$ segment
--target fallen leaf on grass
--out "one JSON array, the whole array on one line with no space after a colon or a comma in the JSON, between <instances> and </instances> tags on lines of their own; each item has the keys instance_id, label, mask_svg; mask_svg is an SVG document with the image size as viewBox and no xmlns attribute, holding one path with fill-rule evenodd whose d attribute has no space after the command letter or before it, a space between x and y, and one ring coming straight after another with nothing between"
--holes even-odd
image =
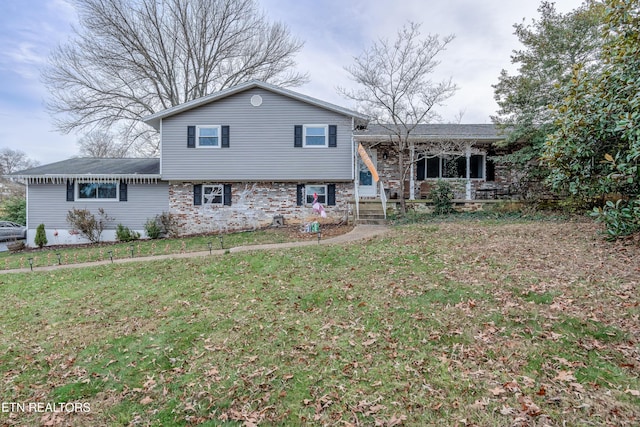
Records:
<instances>
[{"instance_id":1,"label":"fallen leaf on grass","mask_svg":"<svg viewBox=\"0 0 640 427\"><path fill-rule=\"evenodd\" d=\"M521 396L517 399L521 405L521 411L532 417L535 417L542 414L540 407L533 402L530 397L526 396Z\"/></svg>"},{"instance_id":2,"label":"fallen leaf on grass","mask_svg":"<svg viewBox=\"0 0 640 427\"><path fill-rule=\"evenodd\" d=\"M513 393L521 391L520 390L520 388L517 382L513 381L512 381L504 384L503 387L508 391Z\"/></svg>"},{"instance_id":3,"label":"fallen leaf on grass","mask_svg":"<svg viewBox=\"0 0 640 427\"><path fill-rule=\"evenodd\" d=\"M624 391L626 392L624 393L631 394L633 396L639 397L640 395L640 391L638 390L628 389Z\"/></svg>"},{"instance_id":4,"label":"fallen leaf on grass","mask_svg":"<svg viewBox=\"0 0 640 427\"><path fill-rule=\"evenodd\" d=\"M500 410L500 414L503 415L511 415L515 413L515 409L508 406L502 406L502 408Z\"/></svg>"},{"instance_id":5,"label":"fallen leaf on grass","mask_svg":"<svg viewBox=\"0 0 640 427\"><path fill-rule=\"evenodd\" d=\"M506 390L500 386L498 386L494 387L496 388L490 389L491 393L495 396L498 396L507 392L507 390Z\"/></svg>"},{"instance_id":6,"label":"fallen leaf on grass","mask_svg":"<svg viewBox=\"0 0 640 427\"><path fill-rule=\"evenodd\" d=\"M575 382L571 382L570 385L576 392L583 393L584 391L584 387L579 383Z\"/></svg>"},{"instance_id":7,"label":"fallen leaf on grass","mask_svg":"<svg viewBox=\"0 0 640 427\"><path fill-rule=\"evenodd\" d=\"M483 409L490 404L490 400L487 398L483 398L475 401L474 404L471 405L471 408L476 409L482 410Z\"/></svg>"},{"instance_id":8,"label":"fallen leaf on grass","mask_svg":"<svg viewBox=\"0 0 640 427\"><path fill-rule=\"evenodd\" d=\"M558 375L555 378L555 380L564 381L575 381L576 379L573 375L573 371L566 371L560 370L562 371L558 371Z\"/></svg>"},{"instance_id":9,"label":"fallen leaf on grass","mask_svg":"<svg viewBox=\"0 0 640 427\"><path fill-rule=\"evenodd\" d=\"M147 405L153 402L153 399L149 396L147 396L142 399L141 398L140 404L145 405Z\"/></svg>"}]
</instances>

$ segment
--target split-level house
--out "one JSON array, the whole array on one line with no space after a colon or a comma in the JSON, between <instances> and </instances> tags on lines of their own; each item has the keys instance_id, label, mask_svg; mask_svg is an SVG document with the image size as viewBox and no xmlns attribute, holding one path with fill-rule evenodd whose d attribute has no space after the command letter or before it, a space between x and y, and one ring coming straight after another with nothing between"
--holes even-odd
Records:
<instances>
[{"instance_id":1,"label":"split-level house","mask_svg":"<svg viewBox=\"0 0 640 427\"><path fill-rule=\"evenodd\" d=\"M149 115L142 121L160 132L160 157L149 159L100 159L74 158L14 173L11 177L24 180L27 185L27 243L32 245L38 224L44 224L49 244L83 243L82 237L67 223L67 213L73 209L86 209L98 216L100 208L111 218L103 235L102 240L114 240L116 224L121 224L144 235L144 222L162 213L170 213L177 221L179 233L185 235L252 229L272 224L275 218L286 223L300 223L320 219L311 207L315 194L324 208L329 222L346 221L352 213L355 198L378 198L383 190L388 197L400 197L396 190L400 175L384 131L374 126L367 127L367 117L357 112L289 90L258 81L252 81ZM477 189L491 178L486 158L490 143L499 139L492 126L460 125L442 127L427 127L417 133L415 157L427 152L421 149L430 139L438 143L437 156L416 157L408 181L413 190L406 196L420 198L420 183L440 178L449 179L446 171L450 156L464 154L464 175ZM363 166L357 153L360 142L380 171L382 186L371 183L369 170ZM468 191L467 198L472 198L476 192ZM445 147L444 139L454 141ZM459 169L454 179L461 180Z\"/></svg>"}]
</instances>

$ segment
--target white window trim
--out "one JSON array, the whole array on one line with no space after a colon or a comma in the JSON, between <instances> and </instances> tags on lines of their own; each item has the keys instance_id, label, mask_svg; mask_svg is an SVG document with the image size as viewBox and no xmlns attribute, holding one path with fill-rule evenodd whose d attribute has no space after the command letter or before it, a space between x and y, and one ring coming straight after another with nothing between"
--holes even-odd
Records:
<instances>
[{"instance_id":1,"label":"white window trim","mask_svg":"<svg viewBox=\"0 0 640 427\"><path fill-rule=\"evenodd\" d=\"M97 202L119 202L120 186L120 182L115 182L116 188L116 198L81 198L80 195L79 184L89 184L93 183L100 184L109 184L114 182L110 181L106 181L104 182L75 182L75 192L74 199L77 203L79 201L92 203Z\"/></svg>"},{"instance_id":2,"label":"white window trim","mask_svg":"<svg viewBox=\"0 0 640 427\"><path fill-rule=\"evenodd\" d=\"M221 184L203 184L202 187L202 205L205 206L223 206L224 204L224 186ZM214 187L219 188L220 192L220 202L218 203L211 203L206 201L205 190L208 187Z\"/></svg>"},{"instance_id":3,"label":"white window trim","mask_svg":"<svg viewBox=\"0 0 640 427\"><path fill-rule=\"evenodd\" d=\"M303 127L303 148L328 148L329 137L328 132L329 125L325 124L304 124ZM307 128L324 128L325 141L324 145L307 145L307 139L306 141L307 133Z\"/></svg>"},{"instance_id":4,"label":"white window trim","mask_svg":"<svg viewBox=\"0 0 640 427\"><path fill-rule=\"evenodd\" d=\"M308 189L310 187L317 187L315 188L321 187L324 189L324 193L325 201L323 202L318 202L325 205L327 204L328 192L328 185L320 184L305 184L304 190L304 204L306 205L310 205L313 203L308 201L307 196L307 195L312 196L313 196L313 192L309 192Z\"/></svg>"},{"instance_id":5,"label":"white window trim","mask_svg":"<svg viewBox=\"0 0 640 427\"><path fill-rule=\"evenodd\" d=\"M200 125L196 127L196 148L209 149L216 149L221 147L222 141L221 125ZM200 145L200 130L203 129L213 129L213 128L217 129L218 137L218 144L214 146L206 145Z\"/></svg>"}]
</instances>

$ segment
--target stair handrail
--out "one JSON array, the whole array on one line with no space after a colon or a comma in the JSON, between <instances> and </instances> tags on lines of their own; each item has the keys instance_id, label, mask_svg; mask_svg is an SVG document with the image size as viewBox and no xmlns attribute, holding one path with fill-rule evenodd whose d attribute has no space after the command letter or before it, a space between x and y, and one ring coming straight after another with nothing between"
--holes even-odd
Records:
<instances>
[{"instance_id":1,"label":"stair handrail","mask_svg":"<svg viewBox=\"0 0 640 427\"><path fill-rule=\"evenodd\" d=\"M379 180L380 188L380 197L383 209L384 217L385 221L387 218L387 199L382 180Z\"/></svg>"}]
</instances>

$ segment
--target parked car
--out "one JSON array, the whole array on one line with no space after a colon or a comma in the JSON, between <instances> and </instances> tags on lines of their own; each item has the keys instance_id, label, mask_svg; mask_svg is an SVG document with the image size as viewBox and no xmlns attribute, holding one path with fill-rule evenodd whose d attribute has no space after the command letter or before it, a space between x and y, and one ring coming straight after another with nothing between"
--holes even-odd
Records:
<instances>
[{"instance_id":1,"label":"parked car","mask_svg":"<svg viewBox=\"0 0 640 427\"><path fill-rule=\"evenodd\" d=\"M12 240L19 239L26 239L27 227L10 221L0 221L0 241Z\"/></svg>"}]
</instances>

